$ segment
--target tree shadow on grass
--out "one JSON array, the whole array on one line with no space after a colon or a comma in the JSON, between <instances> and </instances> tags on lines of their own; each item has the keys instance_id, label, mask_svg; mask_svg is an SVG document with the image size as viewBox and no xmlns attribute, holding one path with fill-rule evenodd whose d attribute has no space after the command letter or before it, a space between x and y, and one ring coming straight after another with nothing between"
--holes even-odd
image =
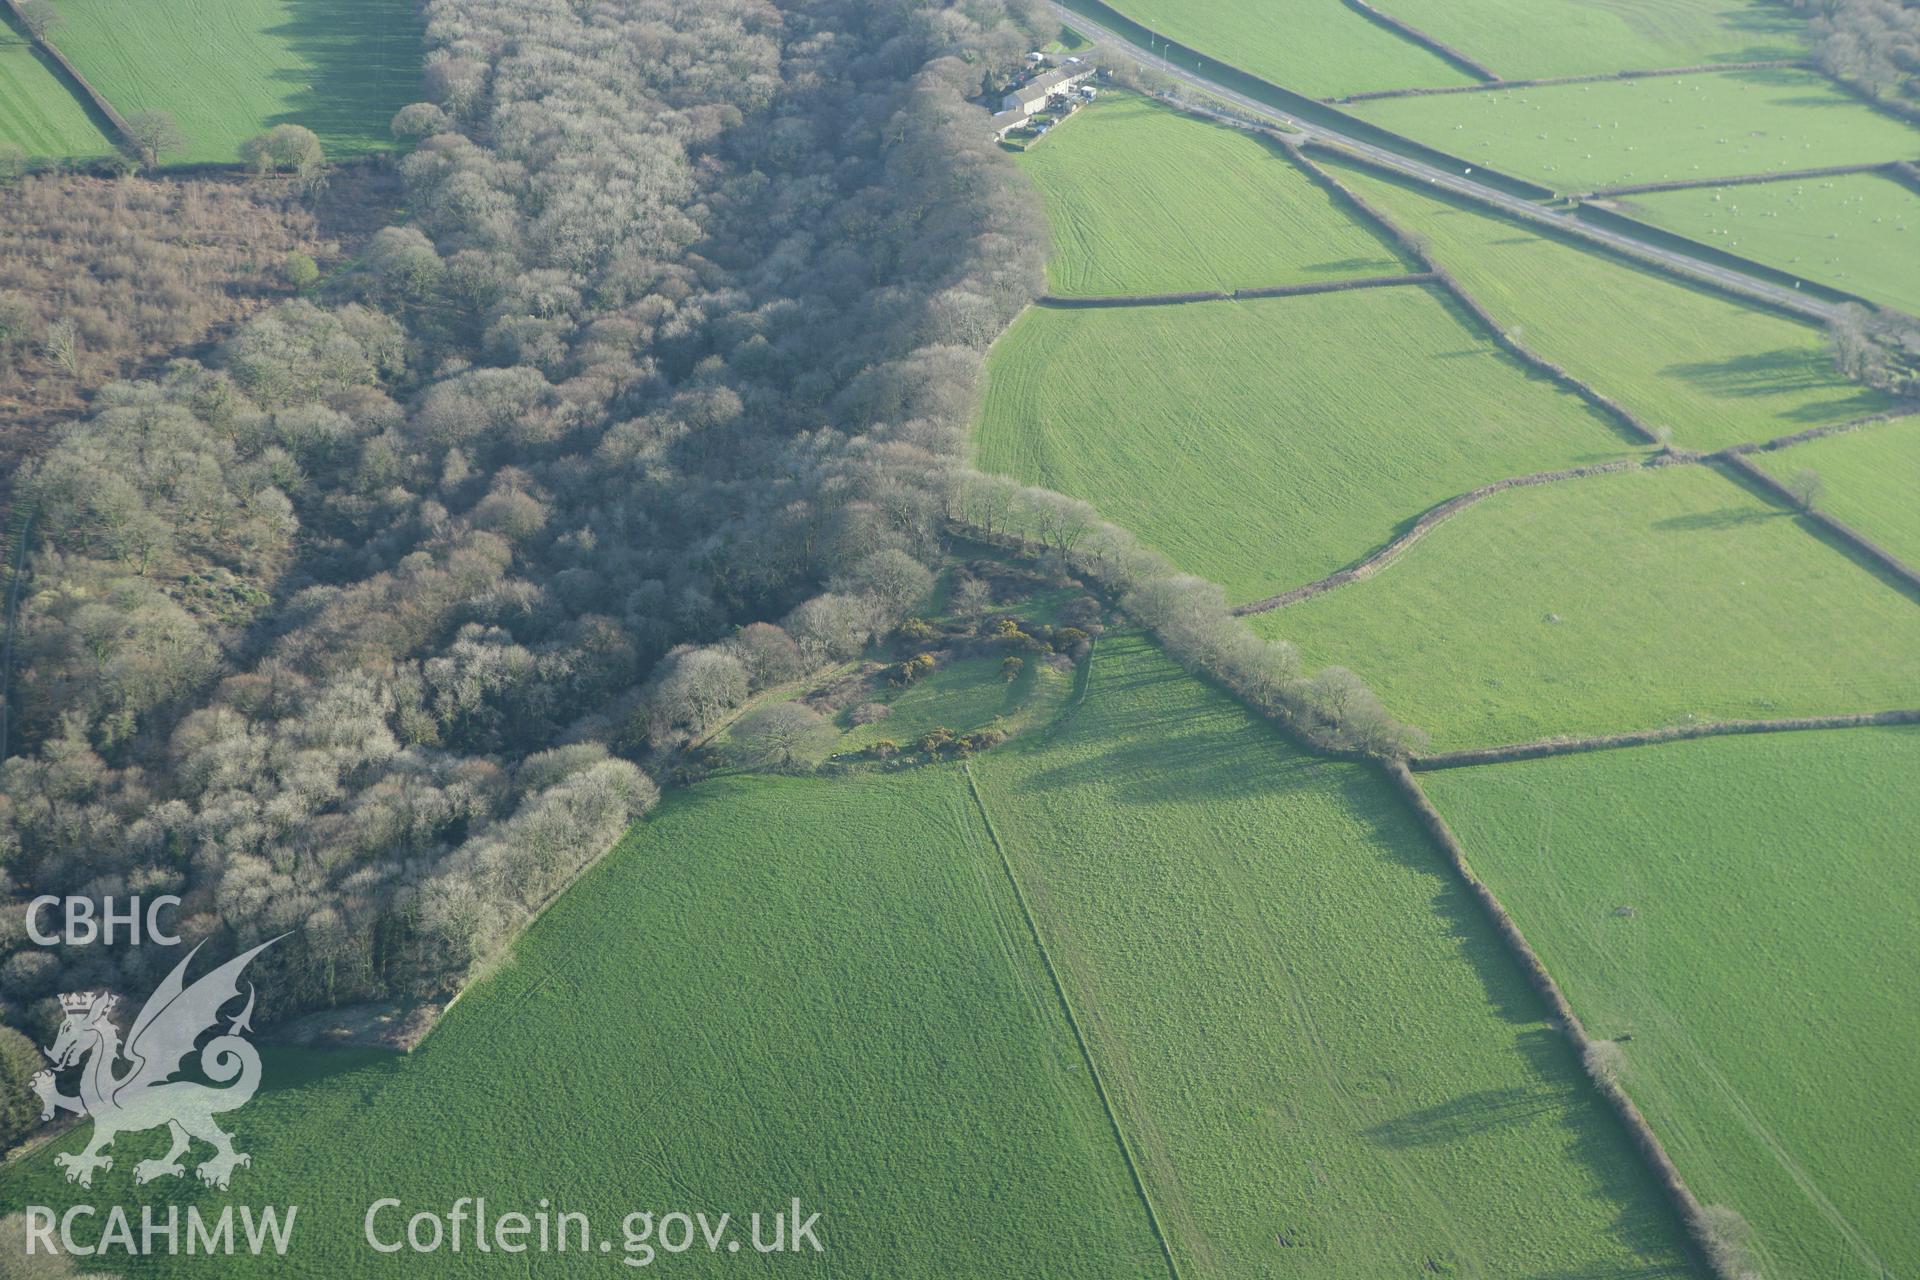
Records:
<instances>
[{"instance_id":1,"label":"tree shadow on grass","mask_svg":"<svg viewBox=\"0 0 1920 1280\"><path fill-rule=\"evenodd\" d=\"M1836 387L1836 377L1822 368L1811 352L1802 348L1777 348L1773 350L1747 353L1726 360L1690 362L1667 365L1659 370L1662 375L1673 376L1712 394L1728 397L1753 397L1785 394L1797 391Z\"/></svg>"},{"instance_id":2,"label":"tree shadow on grass","mask_svg":"<svg viewBox=\"0 0 1920 1280\"><path fill-rule=\"evenodd\" d=\"M1343 779L1343 795L1351 811L1368 824L1370 837L1388 858L1432 878L1436 888L1430 900L1434 915L1455 942L1458 954L1472 967L1492 1012L1503 1021L1518 1024L1540 1024L1550 1016L1547 1008L1456 873L1402 804L1371 769L1352 768Z\"/></svg>"},{"instance_id":3,"label":"tree shadow on grass","mask_svg":"<svg viewBox=\"0 0 1920 1280\"><path fill-rule=\"evenodd\" d=\"M1726 507L1711 511L1695 512L1656 521L1649 527L1662 532L1700 532L1736 528L1763 523L1788 516L1784 510L1765 510L1750 507Z\"/></svg>"},{"instance_id":4,"label":"tree shadow on grass","mask_svg":"<svg viewBox=\"0 0 1920 1280\"><path fill-rule=\"evenodd\" d=\"M330 158L337 159L387 147L390 119L398 109L419 98L424 28L411 0L288 0L292 20L269 29L267 33L284 41L301 63L272 73L286 92L288 109L267 119L267 124L296 123L318 133Z\"/></svg>"}]
</instances>

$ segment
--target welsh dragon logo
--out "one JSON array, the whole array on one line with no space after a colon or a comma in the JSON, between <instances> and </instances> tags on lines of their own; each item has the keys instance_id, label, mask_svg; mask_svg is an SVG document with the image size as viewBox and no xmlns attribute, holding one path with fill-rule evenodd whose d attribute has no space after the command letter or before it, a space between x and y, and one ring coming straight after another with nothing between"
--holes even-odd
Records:
<instances>
[{"instance_id":1,"label":"welsh dragon logo","mask_svg":"<svg viewBox=\"0 0 1920 1280\"><path fill-rule=\"evenodd\" d=\"M222 1008L239 996L238 981L247 964L276 939L247 951L187 986L183 977L199 946L194 947L152 994L133 1021L124 1041L110 1016L118 998L104 991L61 995L65 1019L52 1046L45 1051L54 1066L35 1075L33 1085L43 1102L43 1121L64 1109L93 1119L93 1136L83 1151L55 1156L68 1180L90 1188L94 1171L112 1169L113 1158L103 1153L118 1134L168 1126L172 1146L162 1158L142 1160L134 1168L136 1183L185 1174L181 1161L195 1138L215 1149L194 1171L202 1182L225 1190L235 1167L252 1163L249 1155L235 1150L232 1137L214 1122L215 1116L244 1106L258 1089L261 1065L257 1050L241 1034L250 1028L255 992L249 982L245 1007L229 1019L227 1029L198 1048L200 1072L223 1088L173 1077L183 1070L201 1035L217 1026ZM55 1072L79 1065L78 1096L60 1094Z\"/></svg>"}]
</instances>

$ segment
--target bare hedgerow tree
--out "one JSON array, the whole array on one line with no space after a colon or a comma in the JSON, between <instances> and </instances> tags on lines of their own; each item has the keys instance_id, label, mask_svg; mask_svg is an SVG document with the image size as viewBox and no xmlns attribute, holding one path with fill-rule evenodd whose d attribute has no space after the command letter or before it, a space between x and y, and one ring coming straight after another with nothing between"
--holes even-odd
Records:
<instances>
[{"instance_id":1,"label":"bare hedgerow tree","mask_svg":"<svg viewBox=\"0 0 1920 1280\"><path fill-rule=\"evenodd\" d=\"M157 110L142 110L127 119L127 141L135 159L142 168L150 171L158 167L164 157L181 152L188 144L187 136L170 113Z\"/></svg>"},{"instance_id":2,"label":"bare hedgerow tree","mask_svg":"<svg viewBox=\"0 0 1920 1280\"><path fill-rule=\"evenodd\" d=\"M1812 468L1797 469L1786 484L1795 501L1804 511L1813 511L1825 495L1825 481L1818 471Z\"/></svg>"},{"instance_id":3,"label":"bare hedgerow tree","mask_svg":"<svg viewBox=\"0 0 1920 1280\"><path fill-rule=\"evenodd\" d=\"M732 735L748 762L763 766L788 767L805 758L809 750L824 740L831 729L824 717L801 703L785 702L758 709L745 716L732 730Z\"/></svg>"}]
</instances>

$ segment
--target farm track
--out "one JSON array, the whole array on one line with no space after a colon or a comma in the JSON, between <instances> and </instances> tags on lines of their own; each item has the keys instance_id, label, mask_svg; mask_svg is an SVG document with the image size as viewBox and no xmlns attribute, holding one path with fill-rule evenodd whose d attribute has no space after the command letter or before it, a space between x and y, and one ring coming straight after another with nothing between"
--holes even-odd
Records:
<instances>
[{"instance_id":1,"label":"farm track","mask_svg":"<svg viewBox=\"0 0 1920 1280\"><path fill-rule=\"evenodd\" d=\"M1431 271L1289 285L1263 286L1218 290L1136 295L1071 295L1041 294L1035 300L1036 305L1061 309L1082 309L1144 307L1252 299L1276 298L1436 283L1440 278Z\"/></svg>"},{"instance_id":2,"label":"farm track","mask_svg":"<svg viewBox=\"0 0 1920 1280\"><path fill-rule=\"evenodd\" d=\"M1049 0L1049 7L1063 23L1134 58L1141 63L1263 120L1278 121L1299 132L1290 136L1275 134L1275 140L1295 144L1316 142L1340 149L1373 166L1419 179L1435 187L1572 238L1605 247L1694 281L1826 324L1841 308L1785 287L1621 232L1580 222L1573 217L1472 179L1468 174L1441 167L1320 122L1306 122L1269 103L1234 90L1133 43L1101 21L1056 0ZM1297 100L1300 95L1169 39L1169 47L1209 61ZM1189 109L1246 128L1245 119L1202 107Z\"/></svg>"},{"instance_id":3,"label":"farm track","mask_svg":"<svg viewBox=\"0 0 1920 1280\"><path fill-rule=\"evenodd\" d=\"M1711 721L1660 729L1584 738L1559 738L1411 757L1407 764L1415 771L1431 771L1627 748L1717 736L1828 730L1893 725L1920 724L1920 708L1848 715L1745 721Z\"/></svg>"}]
</instances>

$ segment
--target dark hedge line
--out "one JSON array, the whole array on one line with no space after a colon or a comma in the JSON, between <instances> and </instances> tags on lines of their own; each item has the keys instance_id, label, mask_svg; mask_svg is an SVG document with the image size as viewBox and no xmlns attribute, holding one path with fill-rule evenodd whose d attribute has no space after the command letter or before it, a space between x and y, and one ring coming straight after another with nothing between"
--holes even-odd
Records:
<instances>
[{"instance_id":1,"label":"dark hedge line","mask_svg":"<svg viewBox=\"0 0 1920 1280\"><path fill-rule=\"evenodd\" d=\"M1462 70L1485 81L1497 84L1502 82L1502 77L1488 66L1464 52L1442 41L1417 27L1379 9L1363 0L1345 0L1347 5L1370 20L1395 32L1421 46Z\"/></svg>"},{"instance_id":2,"label":"dark hedge line","mask_svg":"<svg viewBox=\"0 0 1920 1280\"><path fill-rule=\"evenodd\" d=\"M1920 723L1920 709L1900 709L1873 713L1747 721L1715 721L1636 732L1577 739L1552 739L1420 756L1409 759L1410 766L1420 772L1576 754L1716 736L1802 731Z\"/></svg>"}]
</instances>

